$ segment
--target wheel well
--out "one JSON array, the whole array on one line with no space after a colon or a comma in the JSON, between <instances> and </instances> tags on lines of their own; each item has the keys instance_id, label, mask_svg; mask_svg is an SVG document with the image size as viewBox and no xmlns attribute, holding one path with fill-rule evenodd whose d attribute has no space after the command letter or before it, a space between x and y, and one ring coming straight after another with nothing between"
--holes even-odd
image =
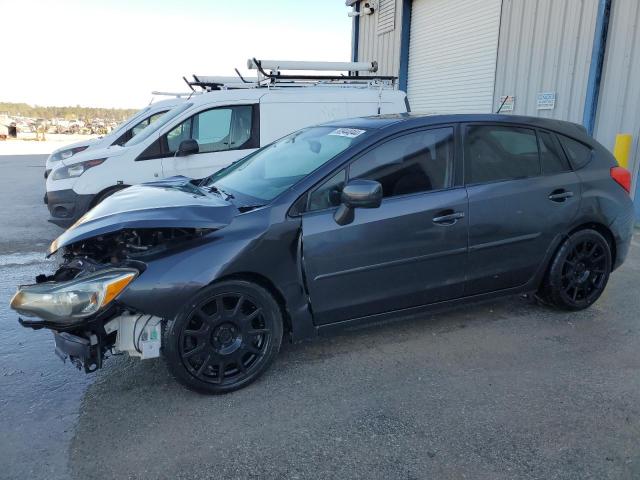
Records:
<instances>
[{"instance_id":1,"label":"wheel well","mask_svg":"<svg viewBox=\"0 0 640 480\"><path fill-rule=\"evenodd\" d=\"M265 276L251 272L242 272L229 275L215 280L212 284L228 280L243 280L252 282L266 289L274 298L278 304L281 310L284 322L283 328L285 333L290 333L292 330L292 321L287 309L285 298L276 286Z\"/></svg>"},{"instance_id":2,"label":"wheel well","mask_svg":"<svg viewBox=\"0 0 640 480\"><path fill-rule=\"evenodd\" d=\"M596 231L599 233L606 239L611 251L611 255L612 265L616 263L616 258L617 253L616 244L614 237L608 227L600 223L594 222L590 222L578 226L568 233L570 235L580 230L591 229Z\"/></svg>"},{"instance_id":3,"label":"wheel well","mask_svg":"<svg viewBox=\"0 0 640 480\"><path fill-rule=\"evenodd\" d=\"M616 253L616 246L613 235L605 225L595 222L588 222L575 227L565 235L563 237L555 247L551 256L549 257L545 267L543 276L539 282L544 282L547 277L554 258L566 239L573 234L581 230L590 229L594 230L601 234L606 240L610 247L612 258L612 265L615 265Z\"/></svg>"},{"instance_id":4,"label":"wheel well","mask_svg":"<svg viewBox=\"0 0 640 480\"><path fill-rule=\"evenodd\" d=\"M91 202L90 207L91 208L95 207L100 199L107 193L109 192L113 192L129 187L129 185L116 185L105 188L101 191L95 195L94 196Z\"/></svg>"}]
</instances>

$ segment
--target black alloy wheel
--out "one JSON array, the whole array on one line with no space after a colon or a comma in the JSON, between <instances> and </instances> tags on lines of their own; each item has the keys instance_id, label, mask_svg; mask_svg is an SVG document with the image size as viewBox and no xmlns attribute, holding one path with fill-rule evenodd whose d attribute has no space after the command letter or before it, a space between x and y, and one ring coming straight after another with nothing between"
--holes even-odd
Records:
<instances>
[{"instance_id":1,"label":"black alloy wheel","mask_svg":"<svg viewBox=\"0 0 640 480\"><path fill-rule=\"evenodd\" d=\"M260 286L244 281L228 281L206 288L190 303L190 307L174 321L169 323L166 330L164 355L170 370L177 379L190 388L207 393L225 393L244 387L259 377L268 367L278 353L282 339L282 317L279 307L271 295Z\"/></svg>"},{"instance_id":2,"label":"black alloy wheel","mask_svg":"<svg viewBox=\"0 0 640 480\"><path fill-rule=\"evenodd\" d=\"M587 229L579 231L573 234L566 240L557 253L551 265L542 293L545 300L558 307L570 310L578 310L586 308L595 302L605 289L610 274L612 263L611 250L607 241L601 234L594 230Z\"/></svg>"}]
</instances>

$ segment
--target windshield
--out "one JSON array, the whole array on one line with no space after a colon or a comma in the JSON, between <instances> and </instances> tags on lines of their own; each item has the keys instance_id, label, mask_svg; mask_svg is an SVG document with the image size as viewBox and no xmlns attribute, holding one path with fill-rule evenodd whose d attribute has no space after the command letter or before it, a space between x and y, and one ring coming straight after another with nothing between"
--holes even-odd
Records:
<instances>
[{"instance_id":1,"label":"windshield","mask_svg":"<svg viewBox=\"0 0 640 480\"><path fill-rule=\"evenodd\" d=\"M216 187L232 194L238 193L255 199L259 202L266 202L272 199L361 139L365 130L350 128L322 127L311 127L291 134L261 149L237 163L214 174L206 185L210 187Z\"/></svg>"},{"instance_id":2,"label":"windshield","mask_svg":"<svg viewBox=\"0 0 640 480\"><path fill-rule=\"evenodd\" d=\"M150 110L151 107L145 107L137 112L132 116L128 118L116 126L116 128L110 133L115 134L116 134L120 132L127 125L132 121L134 121L143 116L143 114Z\"/></svg>"},{"instance_id":3,"label":"windshield","mask_svg":"<svg viewBox=\"0 0 640 480\"><path fill-rule=\"evenodd\" d=\"M161 118L145 127L141 132L136 135L123 146L132 146L140 143L143 141L156 131L176 117L188 109L194 104L191 103L184 103L175 107L164 114Z\"/></svg>"}]
</instances>

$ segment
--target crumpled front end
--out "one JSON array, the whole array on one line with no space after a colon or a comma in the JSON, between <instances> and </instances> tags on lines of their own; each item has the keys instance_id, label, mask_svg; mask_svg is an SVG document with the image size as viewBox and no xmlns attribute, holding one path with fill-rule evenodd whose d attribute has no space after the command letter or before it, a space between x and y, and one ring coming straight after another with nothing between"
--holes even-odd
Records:
<instances>
[{"instance_id":1,"label":"crumpled front end","mask_svg":"<svg viewBox=\"0 0 640 480\"><path fill-rule=\"evenodd\" d=\"M55 339L55 352L64 360L68 359L78 367L90 372L100 368L105 357L110 353L124 352L143 358L159 357L163 319L135 308L122 301L123 294L145 275L148 262L197 245L211 229L190 228L150 228L146 229L127 229L81 240L67 245L58 252L62 260L54 275L38 275L34 284L20 286L11 302L11 308L20 314L20 324L35 329L47 328L53 331Z\"/></svg>"}]
</instances>

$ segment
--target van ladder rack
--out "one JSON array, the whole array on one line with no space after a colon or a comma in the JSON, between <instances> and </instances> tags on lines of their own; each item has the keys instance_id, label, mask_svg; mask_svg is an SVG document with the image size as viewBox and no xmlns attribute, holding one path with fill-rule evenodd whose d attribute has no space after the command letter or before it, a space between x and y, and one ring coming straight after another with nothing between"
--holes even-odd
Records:
<instances>
[{"instance_id":1,"label":"van ladder rack","mask_svg":"<svg viewBox=\"0 0 640 480\"><path fill-rule=\"evenodd\" d=\"M341 74L339 75L298 75L294 74L282 75L276 68L275 72L267 73L262 66L262 61L253 58L248 61L247 66L251 69L255 68L262 76L275 82L279 80L322 80L345 81L387 81L394 82L398 78L394 76L382 76L362 75L354 74L350 71L348 75ZM333 67L358 65L365 62L357 62L353 63L345 62L344 63L338 62L316 62L316 69L313 62L299 62L300 69L309 70L326 70ZM377 71L377 62L372 62L368 71ZM297 63L295 62L286 62L282 61L283 67ZM269 64L277 64L278 62L269 60ZM286 69L296 69L295 66Z\"/></svg>"}]
</instances>

